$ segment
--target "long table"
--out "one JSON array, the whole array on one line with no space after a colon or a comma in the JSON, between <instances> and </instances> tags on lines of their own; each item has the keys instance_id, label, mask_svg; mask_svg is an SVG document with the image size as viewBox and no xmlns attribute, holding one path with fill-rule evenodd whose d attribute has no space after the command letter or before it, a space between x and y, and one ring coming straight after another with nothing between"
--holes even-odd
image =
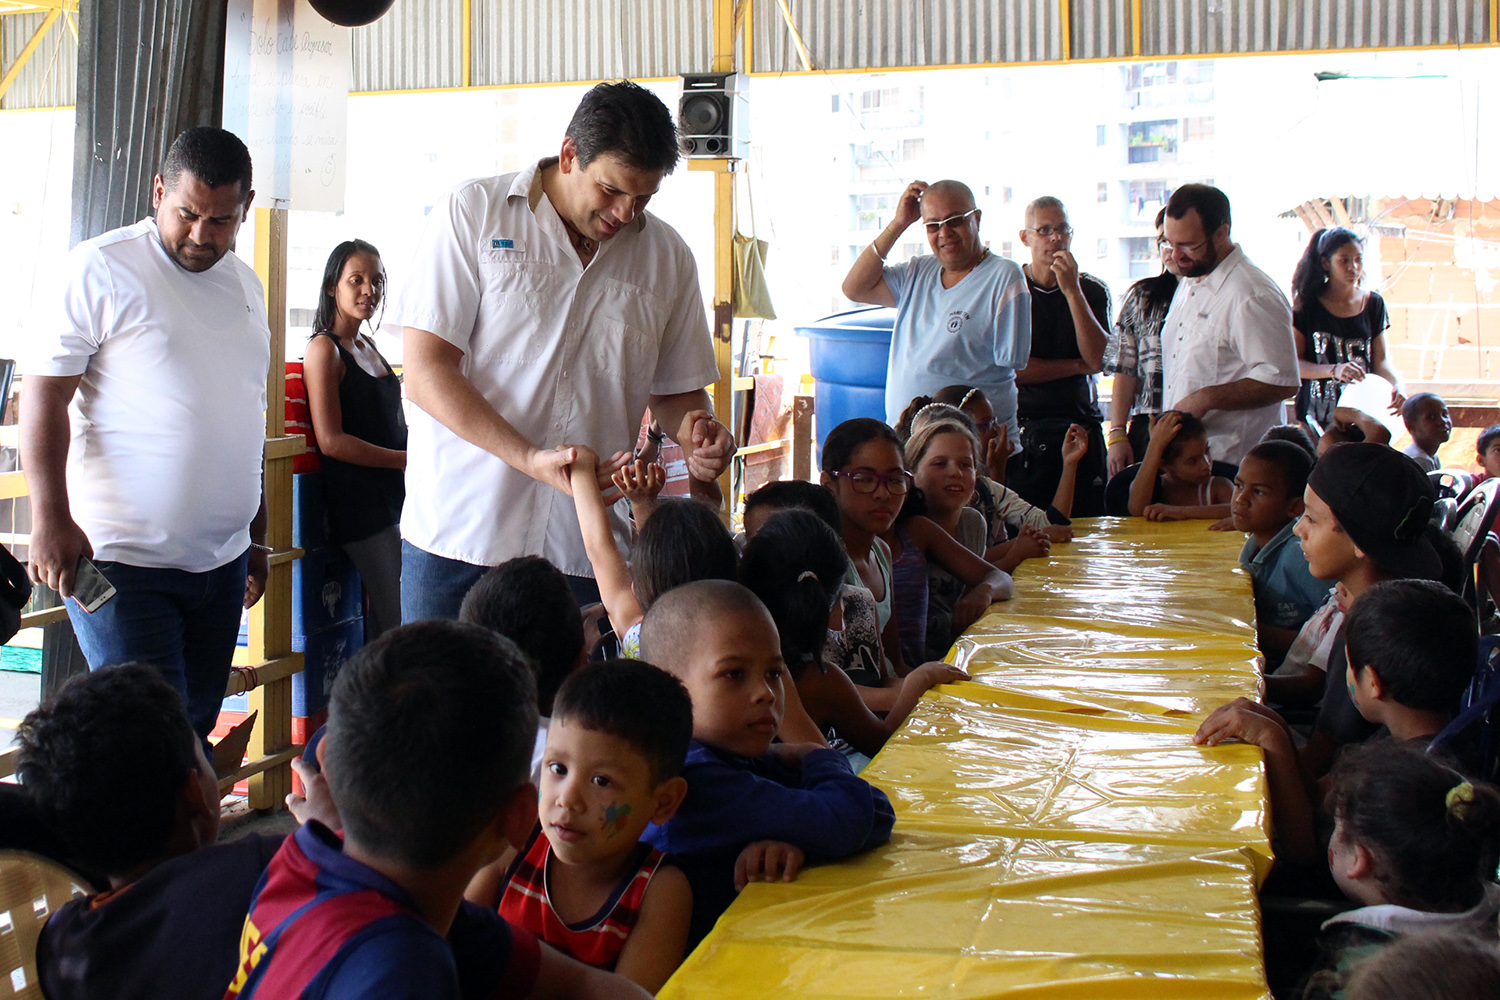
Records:
<instances>
[{"instance_id":1,"label":"long table","mask_svg":"<svg viewBox=\"0 0 1500 1000\"><path fill-rule=\"evenodd\" d=\"M793 884L750 885L659 995L668 999L798 996L867 1000L891 998L1266 998L1255 889L1271 863L1267 798L1261 752L1253 746L1195 747L1190 738L1204 714L1227 699L1259 693L1250 586L1235 559L1243 535L1206 531L1204 522L1153 524L1136 518L1078 522L1080 537L1017 570L1015 599L995 606L960 639L951 655L974 679L929 693L863 774L891 796L898 819L888 845L841 863L808 867Z\"/></svg>"}]
</instances>

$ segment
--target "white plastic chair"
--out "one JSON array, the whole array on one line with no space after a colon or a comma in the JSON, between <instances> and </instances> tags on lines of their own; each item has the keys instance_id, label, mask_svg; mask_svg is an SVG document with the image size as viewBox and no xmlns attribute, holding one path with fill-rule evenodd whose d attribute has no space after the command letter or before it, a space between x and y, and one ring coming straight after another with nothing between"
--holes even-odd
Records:
<instances>
[{"instance_id":1,"label":"white plastic chair","mask_svg":"<svg viewBox=\"0 0 1500 1000\"><path fill-rule=\"evenodd\" d=\"M54 862L33 854L17 851L0 851L0 998L14 997L41 1000L42 996L35 961L37 944L42 926L50 915L71 899L85 894L78 876Z\"/></svg>"}]
</instances>

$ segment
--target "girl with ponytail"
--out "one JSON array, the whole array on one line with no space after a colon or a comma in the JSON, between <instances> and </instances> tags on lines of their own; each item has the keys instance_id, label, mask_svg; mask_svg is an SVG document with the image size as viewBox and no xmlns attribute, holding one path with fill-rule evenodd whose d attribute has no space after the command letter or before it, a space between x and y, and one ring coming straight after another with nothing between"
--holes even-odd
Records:
<instances>
[{"instance_id":1,"label":"girl with ponytail","mask_svg":"<svg viewBox=\"0 0 1500 1000\"><path fill-rule=\"evenodd\" d=\"M780 634L782 653L804 709L820 729L833 733L865 758L874 756L928 688L968 679L968 673L944 663L927 663L905 674L884 720L871 713L854 682L834 663L826 662L825 649L842 626L839 601L849 562L838 534L818 516L807 510L793 508L773 514L746 544L741 564L741 581L767 605Z\"/></svg>"},{"instance_id":2,"label":"girl with ponytail","mask_svg":"<svg viewBox=\"0 0 1500 1000\"><path fill-rule=\"evenodd\" d=\"M1338 997L1354 965L1407 934L1433 931L1495 938L1500 889L1494 882L1500 849L1500 793L1492 786L1472 780L1409 743L1389 741L1369 744L1347 751L1333 771L1332 813L1336 821L1327 856L1335 881L1348 897L1364 905L1326 921L1320 943L1323 960L1308 980L1304 998Z\"/></svg>"}]
</instances>

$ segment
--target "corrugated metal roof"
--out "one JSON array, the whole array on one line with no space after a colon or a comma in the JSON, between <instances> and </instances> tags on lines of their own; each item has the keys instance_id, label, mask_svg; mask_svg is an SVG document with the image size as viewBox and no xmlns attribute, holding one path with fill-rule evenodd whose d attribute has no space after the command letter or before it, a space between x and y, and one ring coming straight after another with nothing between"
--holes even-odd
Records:
<instances>
[{"instance_id":1,"label":"corrugated metal roof","mask_svg":"<svg viewBox=\"0 0 1500 1000\"><path fill-rule=\"evenodd\" d=\"M386 15L369 26L353 29L351 35L353 56L352 89L356 91L378 91L458 87L464 84L462 76L462 0L399 0Z\"/></svg>"},{"instance_id":2,"label":"corrugated metal roof","mask_svg":"<svg viewBox=\"0 0 1500 1000\"><path fill-rule=\"evenodd\" d=\"M787 8L817 70L848 70L1056 60L1062 58L1060 9L1055 0L1011 0L1002 4L987 0L788 0ZM752 6L752 73L795 72L804 68L777 0L761 0ZM1117 0L1095 0L1098 6L1112 6Z\"/></svg>"},{"instance_id":3,"label":"corrugated metal roof","mask_svg":"<svg viewBox=\"0 0 1500 1000\"><path fill-rule=\"evenodd\" d=\"M1132 57L1132 0L1069 0L1070 53L1061 44L1063 20L1058 0L786 0L816 70L862 70ZM471 82L478 86L671 76L712 70L712 0L472 0ZM1142 0L1142 58L1238 53L1489 44L1490 0ZM353 31L353 89L368 91L462 87L462 0L398 0L392 11L373 25ZM59 21L0 104L7 109L73 104L77 43ZM777 0L758 0L751 9L749 70L756 73L793 72L804 68ZM42 13L0 15L0 61L7 65L41 22Z\"/></svg>"},{"instance_id":4,"label":"corrugated metal roof","mask_svg":"<svg viewBox=\"0 0 1500 1000\"><path fill-rule=\"evenodd\" d=\"M0 103L0 109L11 109L68 106L74 104L77 57L77 43L67 23L67 14L55 21ZM46 12L0 15L0 66L7 70L46 18Z\"/></svg>"},{"instance_id":5,"label":"corrugated metal roof","mask_svg":"<svg viewBox=\"0 0 1500 1000\"><path fill-rule=\"evenodd\" d=\"M1489 0L1144 0L1142 12L1142 56L1297 51L1488 43L1489 39Z\"/></svg>"},{"instance_id":6,"label":"corrugated metal roof","mask_svg":"<svg viewBox=\"0 0 1500 1000\"><path fill-rule=\"evenodd\" d=\"M472 68L474 85L491 85L660 77L712 71L712 0L475 0L472 11L473 29Z\"/></svg>"}]
</instances>

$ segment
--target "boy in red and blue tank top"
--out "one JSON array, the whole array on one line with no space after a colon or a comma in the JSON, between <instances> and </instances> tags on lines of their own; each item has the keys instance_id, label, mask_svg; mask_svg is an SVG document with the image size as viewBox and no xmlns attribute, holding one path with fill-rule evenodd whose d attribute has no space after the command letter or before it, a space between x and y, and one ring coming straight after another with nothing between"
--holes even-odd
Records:
<instances>
[{"instance_id":1,"label":"boy in red and blue tank top","mask_svg":"<svg viewBox=\"0 0 1500 1000\"><path fill-rule=\"evenodd\" d=\"M585 667L569 676L555 698L542 764L538 825L511 865L483 871L470 887L468 899L494 906L511 925L530 931L565 954L594 967L613 970L654 993L683 960L693 902L686 877L674 866L663 863L663 853L638 840L649 822L664 823L675 813L687 790L681 774L692 733L692 704L681 682L663 670L635 660L618 660Z\"/></svg>"}]
</instances>

